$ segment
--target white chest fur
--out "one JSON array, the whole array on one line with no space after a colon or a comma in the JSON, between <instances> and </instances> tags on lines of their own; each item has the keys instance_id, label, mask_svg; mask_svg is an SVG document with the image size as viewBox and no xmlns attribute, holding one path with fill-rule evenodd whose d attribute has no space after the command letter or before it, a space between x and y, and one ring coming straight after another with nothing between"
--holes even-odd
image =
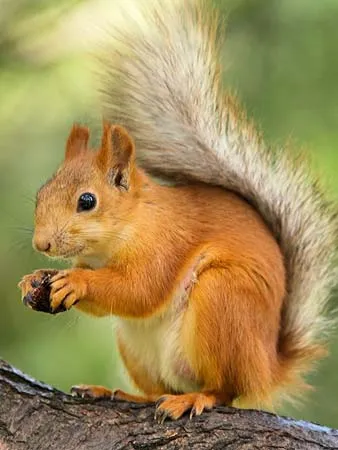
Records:
<instances>
[{"instance_id":1,"label":"white chest fur","mask_svg":"<svg viewBox=\"0 0 338 450\"><path fill-rule=\"evenodd\" d=\"M160 316L147 319L125 319L117 318L117 322L118 332L123 342L127 352L134 359L144 368L151 379L155 382L159 380L172 390L179 392L191 392L197 390L199 386L193 379L191 371L189 370L187 362L183 356L181 340L181 329L183 322L183 314L175 314L171 311L167 311Z\"/></svg>"}]
</instances>

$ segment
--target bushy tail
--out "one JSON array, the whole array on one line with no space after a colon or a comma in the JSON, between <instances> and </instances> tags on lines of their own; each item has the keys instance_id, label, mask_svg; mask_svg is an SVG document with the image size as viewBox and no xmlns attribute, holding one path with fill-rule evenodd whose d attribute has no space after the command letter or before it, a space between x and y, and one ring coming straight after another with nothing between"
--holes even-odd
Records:
<instances>
[{"instance_id":1,"label":"bushy tail","mask_svg":"<svg viewBox=\"0 0 338 450\"><path fill-rule=\"evenodd\" d=\"M103 92L106 116L110 120L125 125L135 138L141 165L150 173L171 178L182 178L220 185L242 195L256 207L273 232L283 252L287 271L287 288L280 335L280 354L286 365L296 371L317 354L331 325L326 313L327 302L335 278L334 261L336 246L336 225L332 207L323 197L317 184L309 174L305 163L286 148L274 150L266 146L236 104L235 100L221 91L218 51L216 44L218 37L217 21L200 0L138 0L138 11L128 8L127 20L112 27L112 42L104 57Z\"/></svg>"}]
</instances>

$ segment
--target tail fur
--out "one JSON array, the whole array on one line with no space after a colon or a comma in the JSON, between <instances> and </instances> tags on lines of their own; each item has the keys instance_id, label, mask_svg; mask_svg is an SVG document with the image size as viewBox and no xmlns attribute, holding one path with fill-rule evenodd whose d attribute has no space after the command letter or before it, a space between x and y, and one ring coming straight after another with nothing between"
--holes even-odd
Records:
<instances>
[{"instance_id":1,"label":"tail fur","mask_svg":"<svg viewBox=\"0 0 338 450\"><path fill-rule=\"evenodd\" d=\"M127 127L135 138L140 164L150 173L172 179L196 180L225 187L242 195L257 208L273 232L284 254L287 276L287 289L280 333L280 349L281 360L288 372L301 373L322 349L327 333L333 326L326 312L330 292L335 280L336 222L333 208L322 195L317 182L309 173L305 162L286 148L273 149L266 146L231 96L224 93L221 88L218 50L217 45L219 29L214 16L201 0L139 0L137 13L128 8L128 20L113 27L108 50L103 59L102 90L106 117Z\"/></svg>"}]
</instances>

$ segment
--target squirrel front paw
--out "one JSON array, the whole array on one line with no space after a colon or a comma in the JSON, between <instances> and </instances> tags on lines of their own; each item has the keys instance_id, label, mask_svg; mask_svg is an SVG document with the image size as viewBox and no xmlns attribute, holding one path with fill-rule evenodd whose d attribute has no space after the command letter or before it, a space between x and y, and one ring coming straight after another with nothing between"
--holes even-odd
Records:
<instances>
[{"instance_id":1,"label":"squirrel front paw","mask_svg":"<svg viewBox=\"0 0 338 450\"><path fill-rule=\"evenodd\" d=\"M62 306L66 310L70 309L74 305L85 297L87 293L87 286L84 275L85 270L79 269L72 269L60 271L51 279L51 284L50 303L52 311L56 311Z\"/></svg>"},{"instance_id":2,"label":"squirrel front paw","mask_svg":"<svg viewBox=\"0 0 338 450\"><path fill-rule=\"evenodd\" d=\"M62 308L52 311L50 304L51 281L52 277L56 275L59 271L52 269L45 269L43 270L36 270L31 274L25 275L19 283L18 286L21 290L22 294L22 300L24 305L34 310L49 313L57 313L65 310Z\"/></svg>"}]
</instances>

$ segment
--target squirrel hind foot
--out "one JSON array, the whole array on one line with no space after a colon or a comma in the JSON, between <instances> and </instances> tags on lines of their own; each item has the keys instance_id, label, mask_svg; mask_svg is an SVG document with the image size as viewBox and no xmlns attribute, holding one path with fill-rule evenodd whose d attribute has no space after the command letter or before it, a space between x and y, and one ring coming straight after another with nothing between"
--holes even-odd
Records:
<instances>
[{"instance_id":1,"label":"squirrel hind foot","mask_svg":"<svg viewBox=\"0 0 338 450\"><path fill-rule=\"evenodd\" d=\"M73 386L70 391L72 396L87 399L113 399L113 391L109 389L102 386L81 384Z\"/></svg>"},{"instance_id":2,"label":"squirrel hind foot","mask_svg":"<svg viewBox=\"0 0 338 450\"><path fill-rule=\"evenodd\" d=\"M142 396L137 395L129 394L121 390L112 390L108 388L102 386L81 384L80 385L76 385L71 388L71 395L75 397L87 399L108 399L113 400L124 401L134 403L146 403L155 402L158 397L154 395Z\"/></svg>"},{"instance_id":3,"label":"squirrel hind foot","mask_svg":"<svg viewBox=\"0 0 338 450\"><path fill-rule=\"evenodd\" d=\"M203 411L212 409L216 405L224 403L224 400L215 393L202 392L192 393L176 395L165 395L160 397L157 402L154 419L159 423L163 424L167 418L174 420L181 418L186 412L190 411L190 414L189 418L191 419L195 416L202 415Z\"/></svg>"}]
</instances>

